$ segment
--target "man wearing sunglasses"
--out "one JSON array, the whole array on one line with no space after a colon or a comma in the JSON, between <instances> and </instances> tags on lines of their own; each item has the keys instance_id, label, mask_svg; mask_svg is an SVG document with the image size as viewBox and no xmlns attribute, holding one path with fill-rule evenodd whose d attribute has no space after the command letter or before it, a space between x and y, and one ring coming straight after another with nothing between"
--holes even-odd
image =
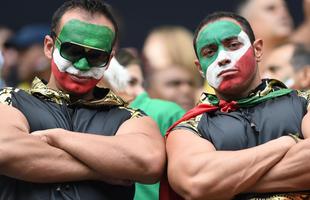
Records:
<instances>
[{"instance_id":1,"label":"man wearing sunglasses","mask_svg":"<svg viewBox=\"0 0 310 200\"><path fill-rule=\"evenodd\" d=\"M149 183L155 183L160 178L165 162L165 152L164 143L156 123L136 110L128 109L123 101L107 89L101 89L94 87L102 77L113 55L113 49L117 34L117 26L109 9L101 0L72 0L64 3L55 13L52 20L52 34L44 39L44 53L51 61L52 74L46 86L40 79L35 79L32 87L28 92L21 90L9 88L5 88L0 91L0 114L1 118L0 127L0 200L41 200L45 199L62 200L85 200L134 199L134 182Z\"/></svg>"}]
</instances>

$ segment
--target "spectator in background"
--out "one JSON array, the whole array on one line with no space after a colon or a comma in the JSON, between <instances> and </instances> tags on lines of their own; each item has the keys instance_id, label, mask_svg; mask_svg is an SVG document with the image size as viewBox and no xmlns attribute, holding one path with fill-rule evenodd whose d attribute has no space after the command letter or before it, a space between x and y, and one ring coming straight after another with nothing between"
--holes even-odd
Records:
<instances>
[{"instance_id":1,"label":"spectator in background","mask_svg":"<svg viewBox=\"0 0 310 200\"><path fill-rule=\"evenodd\" d=\"M125 69L129 75L129 79L127 83L127 87L110 88L117 92L118 96L119 95L124 99L130 102L130 107L135 108L141 109L148 115L154 119L159 127L163 137L167 129L176 121L183 116L186 111L176 104L172 102L159 99L155 98L150 98L147 92L144 90L143 85L144 80L142 64L141 60L136 49L130 48L123 48L125 49L120 49L116 55L116 58L119 62ZM136 183L135 200L157 200L159 195L159 184L148 185ZM115 86L119 86L119 84L115 84L115 79L105 79L106 85ZM124 74L123 69L114 72ZM112 62L110 67L114 67Z\"/></svg>"},{"instance_id":2,"label":"spectator in background","mask_svg":"<svg viewBox=\"0 0 310 200\"><path fill-rule=\"evenodd\" d=\"M291 66L291 61L294 51L296 47L296 44L292 43L286 43L284 44L279 46L275 48L270 52L270 56L267 59L265 63L266 69L264 73L262 74L262 78L269 78L276 79L282 82L288 87L292 87L294 83L294 69L292 65Z\"/></svg>"},{"instance_id":3,"label":"spectator in background","mask_svg":"<svg viewBox=\"0 0 310 200\"><path fill-rule=\"evenodd\" d=\"M3 49L4 43L8 40L6 39L10 38L13 33L12 30L7 27L4 26L0 26L0 49Z\"/></svg>"},{"instance_id":4,"label":"spectator in background","mask_svg":"<svg viewBox=\"0 0 310 200\"><path fill-rule=\"evenodd\" d=\"M4 43L10 35L12 33L11 30L6 27L2 26L0 26L0 88L4 87L5 85L5 83L3 79L2 73L4 64L3 47Z\"/></svg>"},{"instance_id":5,"label":"spectator in background","mask_svg":"<svg viewBox=\"0 0 310 200\"><path fill-rule=\"evenodd\" d=\"M294 83L293 87L294 89L303 90L309 90L310 88L310 48L303 45L297 45L295 49L292 57L290 62L294 69Z\"/></svg>"},{"instance_id":6,"label":"spectator in background","mask_svg":"<svg viewBox=\"0 0 310 200\"><path fill-rule=\"evenodd\" d=\"M162 69L153 69L147 74L146 83L146 89L149 94L151 98L157 98L175 102L183 108L183 109L188 110L194 107L196 95L195 90L196 90L195 83L195 79L191 75L190 71L185 67L176 65L172 65Z\"/></svg>"},{"instance_id":7,"label":"spectator in background","mask_svg":"<svg viewBox=\"0 0 310 200\"><path fill-rule=\"evenodd\" d=\"M145 40L143 50L143 54L147 67L157 68L165 68L173 64L179 64L194 70L195 68L193 61L195 58L194 50L192 48L192 43L193 35L190 31L183 27L179 26L162 26L154 29L150 32Z\"/></svg>"},{"instance_id":8,"label":"spectator in background","mask_svg":"<svg viewBox=\"0 0 310 200\"><path fill-rule=\"evenodd\" d=\"M179 26L162 26L154 29L150 32L145 40L143 48L143 56L145 60L146 70L146 74L149 69L161 69L173 66L181 67L182 68L186 68L189 74L194 78L195 82L195 87L200 87L203 85L203 81L200 77L197 71L194 63L195 55L192 45L193 35L190 31L183 27Z\"/></svg>"},{"instance_id":9,"label":"spectator in background","mask_svg":"<svg viewBox=\"0 0 310 200\"><path fill-rule=\"evenodd\" d=\"M125 89L128 85L128 84L130 77L127 70L123 66L119 64L115 57L112 57L109 67L104 71L104 75L102 79L98 82L97 86L101 88L108 88L112 90L119 95L127 102L128 102L132 101L133 97L127 95L127 94L122 95Z\"/></svg>"},{"instance_id":10,"label":"spectator in background","mask_svg":"<svg viewBox=\"0 0 310 200\"><path fill-rule=\"evenodd\" d=\"M263 52L264 52L264 56L259 66L261 74L265 73L266 67L265 62L268 57L270 53L275 47L288 40L293 32L293 21L286 4L285 0L238 0L238 13L244 17L248 20L252 27L256 37L262 39L264 43Z\"/></svg>"},{"instance_id":11,"label":"spectator in background","mask_svg":"<svg viewBox=\"0 0 310 200\"><path fill-rule=\"evenodd\" d=\"M11 37L13 33L12 30L7 27L1 25L0 30L0 51L2 51L3 61L5 61L1 69L1 78L3 82L2 83L7 86L16 86L17 82L16 72L15 68L17 60L18 54L18 53L15 49L11 48L6 48L5 46L5 42Z\"/></svg>"},{"instance_id":12,"label":"spectator in background","mask_svg":"<svg viewBox=\"0 0 310 200\"><path fill-rule=\"evenodd\" d=\"M144 78L144 72L141 60L136 50L132 48L124 48L120 49L116 56L117 59L122 66L124 66L130 77L127 85L121 93L121 97L125 97L125 99L131 99L130 106L134 108L138 108L142 110L152 117L157 123L161 131L162 135L164 135L167 129L172 123L178 119L183 115L185 111L178 105L172 101L162 100L160 98L156 97L153 98L149 96L147 91L144 88L145 83ZM169 112L166 111L169 110Z\"/></svg>"},{"instance_id":13,"label":"spectator in background","mask_svg":"<svg viewBox=\"0 0 310 200\"><path fill-rule=\"evenodd\" d=\"M144 72L142 67L142 63L137 50L133 48L123 48L118 51L116 55L117 60L119 61L122 66L124 66L129 76L129 79L125 88L121 96L122 97L130 102L134 101L136 97L145 92L144 85Z\"/></svg>"},{"instance_id":14,"label":"spectator in background","mask_svg":"<svg viewBox=\"0 0 310 200\"><path fill-rule=\"evenodd\" d=\"M310 46L310 0L303 0L303 9L304 19L300 26L298 27L296 31L292 34L291 39L293 42L305 44L305 45Z\"/></svg>"},{"instance_id":15,"label":"spectator in background","mask_svg":"<svg viewBox=\"0 0 310 200\"><path fill-rule=\"evenodd\" d=\"M50 71L49 60L45 57L44 52L44 48L43 43L45 35L48 35L50 30L49 26L45 25L37 24L27 25L22 28L5 43L6 47L10 47L15 49L18 51L17 70L17 77L19 82L18 87L24 89L29 89L32 81L36 76L43 80L48 81L50 75Z\"/></svg>"},{"instance_id":16,"label":"spectator in background","mask_svg":"<svg viewBox=\"0 0 310 200\"><path fill-rule=\"evenodd\" d=\"M288 87L301 90L305 90L310 89L310 52L309 47L302 44L292 43L286 43L276 48L271 52L270 56L266 62L267 70L264 74L264 78L271 78L279 80L286 84Z\"/></svg>"}]
</instances>

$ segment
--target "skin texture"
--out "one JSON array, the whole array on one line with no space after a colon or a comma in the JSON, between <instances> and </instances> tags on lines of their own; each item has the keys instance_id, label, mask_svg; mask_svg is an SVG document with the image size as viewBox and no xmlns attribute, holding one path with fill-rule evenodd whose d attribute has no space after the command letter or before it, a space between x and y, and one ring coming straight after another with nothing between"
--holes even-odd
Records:
<instances>
[{"instance_id":1,"label":"skin texture","mask_svg":"<svg viewBox=\"0 0 310 200\"><path fill-rule=\"evenodd\" d=\"M297 144L291 137L283 136L256 147L235 151L217 151L211 142L202 138L188 130L183 129L179 129L172 131L166 141L166 145L168 161L168 176L169 182L173 189L185 199L212 200L223 200L232 199L235 195L240 193L255 192L300 191L310 189L310 185L308 181L309 174L309 152L310 120L310 114L307 112L302 121L302 132L305 138ZM251 45L255 52L251 56L258 61L261 53L257 47L257 41ZM259 74L255 72L255 77L245 85L246 91L254 85L258 85L257 78ZM230 99L234 100L241 97L244 93L239 91L236 96L229 95ZM216 89L219 98L227 97L227 94L220 93ZM238 87L233 90L238 92ZM203 68L198 64L199 69Z\"/></svg>"},{"instance_id":2,"label":"skin texture","mask_svg":"<svg viewBox=\"0 0 310 200\"><path fill-rule=\"evenodd\" d=\"M251 0L245 5L241 12L242 15L246 17L249 21L257 37L265 39L281 39L289 37L293 30L293 23L286 4L284 0Z\"/></svg>"},{"instance_id":3,"label":"skin texture","mask_svg":"<svg viewBox=\"0 0 310 200\"><path fill-rule=\"evenodd\" d=\"M18 76L21 81L31 82L35 76L41 75L42 72L46 72L46 76L44 73L44 76L38 76L41 78L48 80L50 74L49 71L49 60L45 57L42 44L35 44L20 52L20 56L18 60L18 69L17 67L18 72Z\"/></svg>"},{"instance_id":4,"label":"skin texture","mask_svg":"<svg viewBox=\"0 0 310 200\"><path fill-rule=\"evenodd\" d=\"M292 87L294 83L293 78L294 80L294 69L290 62L291 59L294 51L294 45L290 44L286 44L288 45L284 45L277 48L272 51L269 57L266 61L266 72L262 75L264 79L265 78L271 78L279 80L286 84L288 87Z\"/></svg>"},{"instance_id":5,"label":"skin texture","mask_svg":"<svg viewBox=\"0 0 310 200\"><path fill-rule=\"evenodd\" d=\"M253 55L253 50L249 39L245 32L243 32L239 26L232 21L218 21L211 23L206 27L202 29L197 38L197 50L202 69L210 86L220 91L228 91L231 89L231 85L239 85L249 80L246 79L251 79L256 69L255 59Z\"/></svg>"},{"instance_id":6,"label":"skin texture","mask_svg":"<svg viewBox=\"0 0 310 200\"><path fill-rule=\"evenodd\" d=\"M195 63L202 74L206 76L208 82L216 91L219 96L225 99L229 99L240 98L246 96L250 90L255 88L255 86L259 84L261 78L257 74L258 71L257 64L261 59L262 40L257 40L251 45L249 38L236 22L229 19L223 18L223 20L212 22L204 26L199 33L196 41L197 45L196 51L198 52L198 59ZM238 96L240 92L242 96Z\"/></svg>"},{"instance_id":7,"label":"skin texture","mask_svg":"<svg viewBox=\"0 0 310 200\"><path fill-rule=\"evenodd\" d=\"M293 88L301 90L306 90L310 89L310 66L308 65L306 66L305 66L301 69L296 72L295 71L294 80L294 84Z\"/></svg>"},{"instance_id":8,"label":"skin texture","mask_svg":"<svg viewBox=\"0 0 310 200\"><path fill-rule=\"evenodd\" d=\"M127 100L132 100L141 93L144 92L143 84L143 80L144 80L141 68L138 64L129 64L126 68L131 78L128 85L125 89L126 93L128 96Z\"/></svg>"},{"instance_id":9,"label":"skin texture","mask_svg":"<svg viewBox=\"0 0 310 200\"><path fill-rule=\"evenodd\" d=\"M260 72L263 73L265 72L265 62L268 58L272 49L289 39L293 32L293 21L286 4L284 0L249 0L241 10L240 14L248 20L252 27L256 37L262 39L264 42L263 53L264 51L264 57L261 63L260 68Z\"/></svg>"},{"instance_id":10,"label":"skin texture","mask_svg":"<svg viewBox=\"0 0 310 200\"><path fill-rule=\"evenodd\" d=\"M152 72L152 76L149 81L149 87L147 90L150 96L149 97L162 99L175 102L183 108L183 109L188 110L194 107L194 103L195 95L193 91L195 89L194 85L194 81L190 73L185 69L181 67L177 66L173 66L166 69L156 70Z\"/></svg>"},{"instance_id":11,"label":"skin texture","mask_svg":"<svg viewBox=\"0 0 310 200\"><path fill-rule=\"evenodd\" d=\"M61 129L55 129L45 130L29 133L29 126L27 121L23 114L14 108L4 105L0 105L1 115L0 148L1 155L0 164L0 173L4 175L22 180L34 182L44 182L48 183L81 180L99 180L114 184L126 185L135 181L143 183L154 183L159 180L163 171L165 164L165 148L163 139L155 122L150 117L142 117L129 119L120 126L115 136L101 136L89 134L82 134ZM91 14L84 10L78 9L73 9L66 12L60 20L59 31L69 21L73 19L79 20L84 22L108 27L114 31L112 23L104 16L97 13ZM45 41L45 55L51 59L55 48L54 40L50 36L46 36ZM53 89L67 92L63 85L60 84L52 73L48 86ZM90 92L86 92L78 97L85 100L92 97ZM78 82L74 84L83 84ZM72 95L76 94L71 92Z\"/></svg>"},{"instance_id":12,"label":"skin texture","mask_svg":"<svg viewBox=\"0 0 310 200\"><path fill-rule=\"evenodd\" d=\"M161 36L157 34L152 34L154 35L149 36L145 42L143 50L144 55L148 64L152 67L158 69L162 69L166 67L167 67L167 65L171 64L171 60L169 57L168 51L164 41Z\"/></svg>"}]
</instances>

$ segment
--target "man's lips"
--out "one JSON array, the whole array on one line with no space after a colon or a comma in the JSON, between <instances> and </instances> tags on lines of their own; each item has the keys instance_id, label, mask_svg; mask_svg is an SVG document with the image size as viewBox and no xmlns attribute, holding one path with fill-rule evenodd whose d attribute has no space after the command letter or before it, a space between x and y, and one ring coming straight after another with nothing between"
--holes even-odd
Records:
<instances>
[{"instance_id":1,"label":"man's lips","mask_svg":"<svg viewBox=\"0 0 310 200\"><path fill-rule=\"evenodd\" d=\"M68 74L73 81L79 83L87 83L89 81L93 79L94 78L88 77L82 77L77 75L69 74L68 72Z\"/></svg>"},{"instance_id":2,"label":"man's lips","mask_svg":"<svg viewBox=\"0 0 310 200\"><path fill-rule=\"evenodd\" d=\"M231 75L232 75L238 72L239 71L235 68L231 69L229 69L221 71L217 76L220 77Z\"/></svg>"}]
</instances>

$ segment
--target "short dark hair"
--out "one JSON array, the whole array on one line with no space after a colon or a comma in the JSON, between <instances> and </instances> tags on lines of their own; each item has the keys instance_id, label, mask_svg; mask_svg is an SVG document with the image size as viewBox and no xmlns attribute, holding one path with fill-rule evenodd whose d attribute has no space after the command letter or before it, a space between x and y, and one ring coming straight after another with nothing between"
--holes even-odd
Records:
<instances>
[{"instance_id":1,"label":"short dark hair","mask_svg":"<svg viewBox=\"0 0 310 200\"><path fill-rule=\"evenodd\" d=\"M306 67L310 66L310 52L309 48L302 44L293 44L294 46L294 51L292 56L290 60L290 62L293 67L295 71L298 71L305 67Z\"/></svg>"},{"instance_id":2,"label":"short dark hair","mask_svg":"<svg viewBox=\"0 0 310 200\"><path fill-rule=\"evenodd\" d=\"M237 14L230 12L225 12L221 11L219 12L215 12L209 15L202 20L196 29L194 34L194 38L193 43L196 56L198 56L198 54L196 50L196 40L201 29L207 24L211 22L213 22L223 18L230 18L238 22L242 28L247 34L252 44L255 40L255 36L253 30L250 25L248 21L243 17Z\"/></svg>"},{"instance_id":3,"label":"short dark hair","mask_svg":"<svg viewBox=\"0 0 310 200\"><path fill-rule=\"evenodd\" d=\"M67 11L72 10L78 8L82 9L92 14L98 13L101 14L109 19L112 23L114 27L115 33L115 37L113 41L113 47L117 39L118 33L118 26L114 16L112 10L111 6L104 2L104 0L69 0L64 3L57 9L53 15L51 25L51 32L52 38L56 32L57 34L57 31L60 21L62 17Z\"/></svg>"}]
</instances>

